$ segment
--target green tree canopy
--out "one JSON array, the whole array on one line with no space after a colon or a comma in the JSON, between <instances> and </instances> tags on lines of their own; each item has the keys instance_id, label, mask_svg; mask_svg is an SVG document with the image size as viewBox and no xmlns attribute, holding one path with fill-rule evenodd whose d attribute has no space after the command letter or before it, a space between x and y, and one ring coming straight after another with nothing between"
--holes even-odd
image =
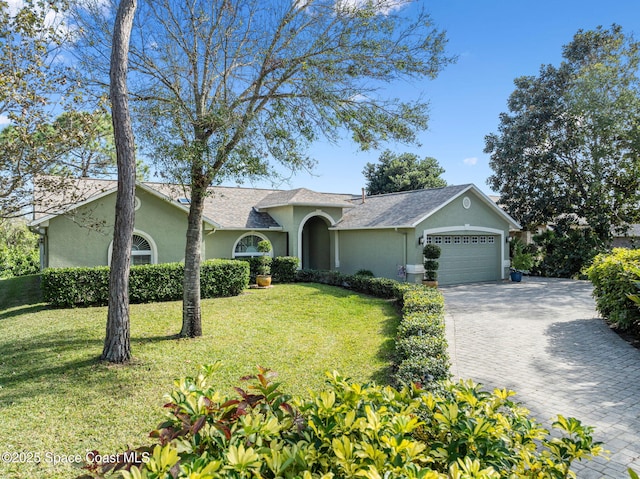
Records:
<instances>
[{"instance_id":1,"label":"green tree canopy","mask_svg":"<svg viewBox=\"0 0 640 479\"><path fill-rule=\"evenodd\" d=\"M25 0L19 8L12 8L7 1L0 1L0 116L11 126L3 128L0 149L0 217L18 216L24 214L30 203L33 177L46 172L51 166L48 150L33 143L42 137L50 121L55 104L62 105L74 92L74 85L69 80L68 69L56 60L59 49L66 39L67 31L60 27L61 10L67 5L65 1Z\"/></svg>"},{"instance_id":2,"label":"green tree canopy","mask_svg":"<svg viewBox=\"0 0 640 479\"><path fill-rule=\"evenodd\" d=\"M638 78L639 44L629 35L625 35L619 26L614 25L610 29L580 30L563 50L564 61L558 66L544 65L537 76L520 77L515 80L516 89L508 100L509 113L501 113L498 133L487 135L485 152L491 154L490 165L494 172L487 182L493 189L501 193L501 202L512 215L526 227L549 222L560 216L584 219L602 242L608 241L613 229L638 221L640 198L640 83Z\"/></svg>"},{"instance_id":3,"label":"green tree canopy","mask_svg":"<svg viewBox=\"0 0 640 479\"><path fill-rule=\"evenodd\" d=\"M368 195L373 195L403 191L432 188L446 187L446 181L440 177L445 171L438 163L436 159L431 157L420 158L414 153L395 154L389 150L385 150L380 156L377 164L367 163L363 171L366 181L366 190Z\"/></svg>"},{"instance_id":4,"label":"green tree canopy","mask_svg":"<svg viewBox=\"0 0 640 479\"><path fill-rule=\"evenodd\" d=\"M182 336L198 336L200 329L199 274L204 200L210 185L226 177L273 176L274 162L295 170L311 168L314 162L307 152L309 145L321 137L336 140L348 133L362 149L373 148L386 141L415 142L417 133L427 126L427 104L419 101L406 102L389 96L383 86L398 79L415 80L434 78L451 59L444 55L445 36L435 28L429 16L410 0L347 1L343 0L197 0L186 2L176 0L140 1L130 52L131 91L140 138L160 161L164 173L188 186L191 200L187 231ZM106 14L102 3L92 11L78 11L78 18L89 35L79 47L87 63L86 72L99 73L113 11Z\"/></svg>"}]
</instances>

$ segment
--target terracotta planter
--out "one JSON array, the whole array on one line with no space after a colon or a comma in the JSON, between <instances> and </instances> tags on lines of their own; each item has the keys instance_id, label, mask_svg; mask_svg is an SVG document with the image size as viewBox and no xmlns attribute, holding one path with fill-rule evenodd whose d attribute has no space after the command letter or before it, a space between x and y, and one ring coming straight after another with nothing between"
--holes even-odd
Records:
<instances>
[{"instance_id":1,"label":"terracotta planter","mask_svg":"<svg viewBox=\"0 0 640 479\"><path fill-rule=\"evenodd\" d=\"M271 275L257 275L256 278L256 282L259 287L269 287L271 284Z\"/></svg>"},{"instance_id":2,"label":"terracotta planter","mask_svg":"<svg viewBox=\"0 0 640 479\"><path fill-rule=\"evenodd\" d=\"M422 284L427 287L434 288L438 289L438 281L436 280L422 280Z\"/></svg>"}]
</instances>

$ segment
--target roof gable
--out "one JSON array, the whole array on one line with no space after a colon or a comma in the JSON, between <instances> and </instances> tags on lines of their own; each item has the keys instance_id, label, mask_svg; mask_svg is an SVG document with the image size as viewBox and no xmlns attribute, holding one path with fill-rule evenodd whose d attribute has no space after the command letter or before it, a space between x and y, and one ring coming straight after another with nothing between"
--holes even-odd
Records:
<instances>
[{"instance_id":1,"label":"roof gable","mask_svg":"<svg viewBox=\"0 0 640 479\"><path fill-rule=\"evenodd\" d=\"M426 189L370 196L365 198L365 201L346 213L333 229L361 229L384 228L413 228L468 191L473 190L487 206L503 217L512 228L520 229L520 225L475 186L471 184L465 184L432 189Z\"/></svg>"}]
</instances>

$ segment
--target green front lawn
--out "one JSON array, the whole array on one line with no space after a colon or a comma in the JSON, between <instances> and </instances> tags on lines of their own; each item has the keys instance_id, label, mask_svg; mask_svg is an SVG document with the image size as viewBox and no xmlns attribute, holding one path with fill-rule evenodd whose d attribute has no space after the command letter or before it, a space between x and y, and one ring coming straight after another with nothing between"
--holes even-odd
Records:
<instances>
[{"instance_id":1,"label":"green front lawn","mask_svg":"<svg viewBox=\"0 0 640 479\"><path fill-rule=\"evenodd\" d=\"M90 450L111 453L148 443L147 433L162 421L163 395L171 389L175 378L196 374L200 364L222 360L223 367L219 374L220 388L228 390L238 383L238 377L255 372L256 363L277 371L288 393L298 394L322 385L325 371L334 369L359 381L387 382L395 331L399 317L392 303L337 288L313 284L278 285L269 290L250 290L238 297L202 301L204 337L193 340L177 340L174 335L180 330L181 303L177 302L131 306L131 331L134 360L129 366L114 366L98 362L104 336L107 308L53 310L36 303L39 297L33 290L37 285L37 277L0 280L0 445L0 451L39 453L44 462L46 453L83 456ZM0 462L0 478L73 477L82 472L69 466L10 464Z\"/></svg>"}]
</instances>

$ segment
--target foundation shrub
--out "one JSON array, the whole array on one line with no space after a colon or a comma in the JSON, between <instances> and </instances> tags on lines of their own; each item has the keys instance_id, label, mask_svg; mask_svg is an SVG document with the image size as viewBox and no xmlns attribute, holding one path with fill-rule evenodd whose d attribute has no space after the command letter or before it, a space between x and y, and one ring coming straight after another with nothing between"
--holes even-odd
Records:
<instances>
[{"instance_id":1,"label":"foundation shrub","mask_svg":"<svg viewBox=\"0 0 640 479\"><path fill-rule=\"evenodd\" d=\"M633 250L622 248L615 248L611 253L597 255L590 266L584 270L594 287L593 293L598 311L602 316L621 329L633 329L640 332L640 311L636 308L634 303L629 296L637 292L635 283L640 280L638 273L640 266L640 250Z\"/></svg>"},{"instance_id":2,"label":"foundation shrub","mask_svg":"<svg viewBox=\"0 0 640 479\"><path fill-rule=\"evenodd\" d=\"M249 283L254 285L256 282L256 278L258 269L260 265L260 261L259 257L239 257L235 260L245 262L249 265L249 270L250 274Z\"/></svg>"},{"instance_id":3,"label":"foundation shrub","mask_svg":"<svg viewBox=\"0 0 640 479\"><path fill-rule=\"evenodd\" d=\"M508 398L514 393L503 390L485 392L473 383L446 384L444 394L432 394L416 387L397 389L377 385L354 383L336 373L330 374L325 389L309 392L306 396L293 398L282 393L269 371L259 367L258 374L245 378L253 382L247 387L235 388L236 395L229 396L213 388L215 366L209 366L197 377L176 381L175 390L167 397L167 420L151 433L154 443L119 455L102 455L120 459L119 463L86 465L91 478L103 478L118 470L125 479L188 478L280 478L327 479L344 477L418 479L515 479L537 477L554 478L575 477L569 468L576 459L591 459L601 453L601 446L592 439L592 429L571 418L558 417L553 426L561 432L552 436L521 407Z\"/></svg>"},{"instance_id":4,"label":"foundation shrub","mask_svg":"<svg viewBox=\"0 0 640 479\"><path fill-rule=\"evenodd\" d=\"M65 307L107 305L108 299L109 267L94 267L92 268L70 268L48 269L43 272L42 279L43 296L45 301L56 307ZM182 283L184 268L183 263L167 263L163 264L131 266L129 282L130 303L140 303L178 300L182 299L183 289ZM247 263L229 260L206 260L201 265L201 297L206 298L238 295L248 286L249 276L249 267Z\"/></svg>"},{"instance_id":5,"label":"foundation shrub","mask_svg":"<svg viewBox=\"0 0 640 479\"><path fill-rule=\"evenodd\" d=\"M296 281L301 282L307 282L324 284L336 286L343 286L347 277L348 276L336 271L324 270L318 270L302 269L297 272L296 277Z\"/></svg>"},{"instance_id":6,"label":"foundation shrub","mask_svg":"<svg viewBox=\"0 0 640 479\"><path fill-rule=\"evenodd\" d=\"M290 283L295 282L297 270L301 261L296 257L285 256L283 257L274 257L271 266L271 272L274 282L283 283Z\"/></svg>"}]
</instances>

